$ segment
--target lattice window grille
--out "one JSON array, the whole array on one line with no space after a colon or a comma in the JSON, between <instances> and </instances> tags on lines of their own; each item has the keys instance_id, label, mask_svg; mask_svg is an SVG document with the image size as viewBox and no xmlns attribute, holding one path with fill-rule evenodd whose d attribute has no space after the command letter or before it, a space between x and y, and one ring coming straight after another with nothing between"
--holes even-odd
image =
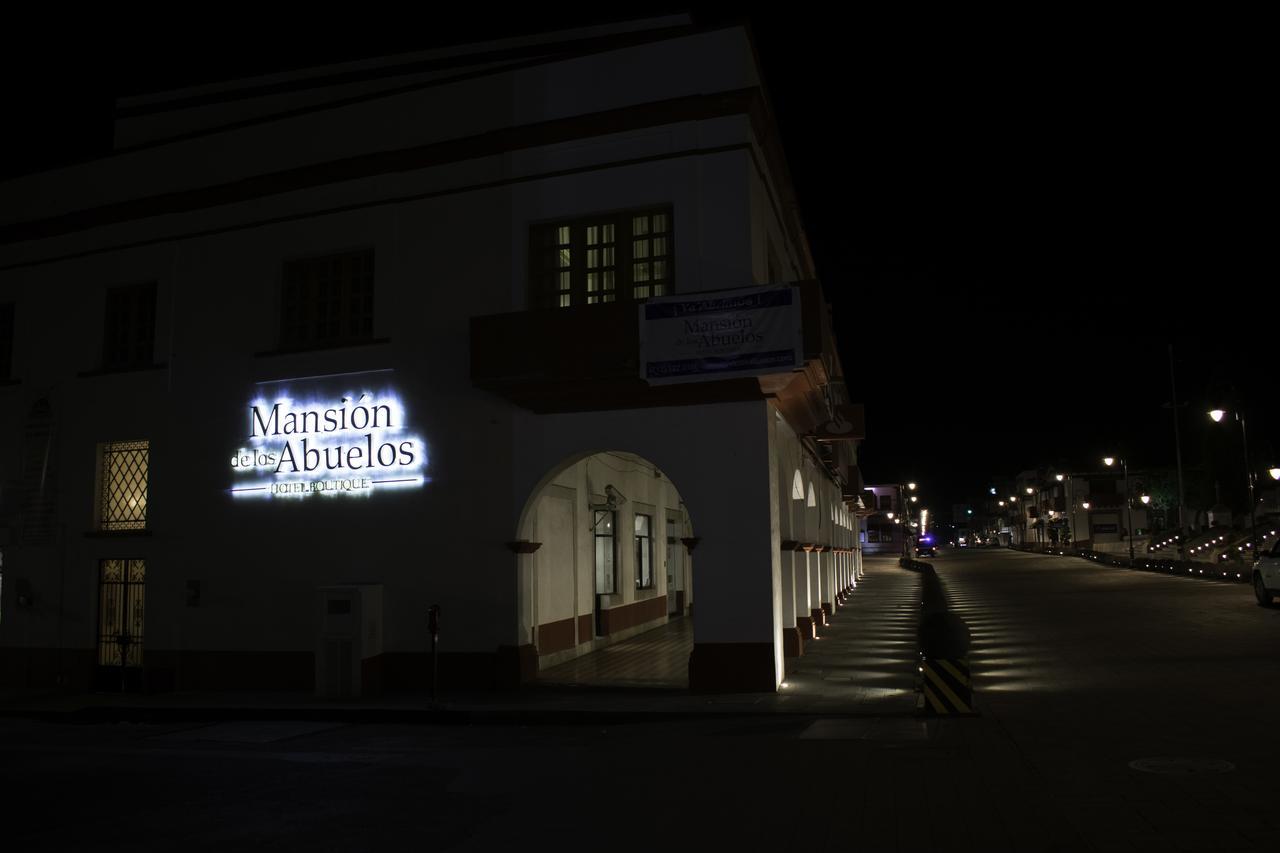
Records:
<instances>
[{"instance_id":1,"label":"lattice window grille","mask_svg":"<svg viewBox=\"0 0 1280 853\"><path fill-rule=\"evenodd\" d=\"M130 441L103 444L102 457L101 529L106 530L139 530L146 529L148 493L149 441Z\"/></svg>"}]
</instances>

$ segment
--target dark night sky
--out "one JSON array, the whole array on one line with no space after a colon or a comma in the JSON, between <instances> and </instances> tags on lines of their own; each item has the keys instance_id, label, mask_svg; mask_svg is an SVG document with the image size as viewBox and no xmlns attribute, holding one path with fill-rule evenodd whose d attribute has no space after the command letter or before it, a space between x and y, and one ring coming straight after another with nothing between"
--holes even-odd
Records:
<instances>
[{"instance_id":1,"label":"dark night sky","mask_svg":"<svg viewBox=\"0 0 1280 853\"><path fill-rule=\"evenodd\" d=\"M1087 467L1106 449L1127 447L1135 465L1173 464L1166 345L1178 346L1179 394L1192 402L1185 412L1184 458L1191 465L1204 453L1207 424L1201 405L1214 390L1232 388L1249 404L1251 443L1261 465L1280 449L1280 410L1273 378L1280 363L1275 266L1262 260L1263 228L1274 216L1274 169L1263 148L1271 95L1264 91L1263 54L1248 21L1162 20L917 20L788 18L777 8L750 18L820 274L833 303L843 360L855 378L852 393L867 404L869 436L861 451L867 481L917 480L945 505L982 493L989 478L1045 463ZM255 18L255 25L160 22L186 35L170 44L118 18L73 34L40 26L3 60L10 117L2 174L26 172L109 149L112 96L483 38L582 19L540 12L494 24L480 17L438 19L429 27L392 27L386 20L293 32ZM729 20L719 10L705 10L702 21Z\"/></svg>"}]
</instances>

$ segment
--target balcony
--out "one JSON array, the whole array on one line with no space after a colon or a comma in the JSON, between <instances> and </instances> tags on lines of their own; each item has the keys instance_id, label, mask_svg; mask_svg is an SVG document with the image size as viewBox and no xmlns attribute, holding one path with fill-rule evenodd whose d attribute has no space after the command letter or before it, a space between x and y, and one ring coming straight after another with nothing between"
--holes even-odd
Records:
<instances>
[{"instance_id":1,"label":"balcony","mask_svg":"<svg viewBox=\"0 0 1280 853\"><path fill-rule=\"evenodd\" d=\"M792 424L813 429L826 418L819 388L840 376L839 360L831 333L830 315L818 281L799 282L805 367L799 370L751 377L651 386L640 377L638 309L636 303L619 302L474 317L471 321L471 377L474 385L529 410L540 413L682 405L775 398Z\"/></svg>"}]
</instances>

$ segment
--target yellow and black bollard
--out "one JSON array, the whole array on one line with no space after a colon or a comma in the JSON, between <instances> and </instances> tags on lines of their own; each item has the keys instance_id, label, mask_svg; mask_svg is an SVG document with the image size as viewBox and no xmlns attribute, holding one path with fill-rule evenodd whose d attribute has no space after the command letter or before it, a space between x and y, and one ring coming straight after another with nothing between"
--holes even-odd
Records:
<instances>
[{"instance_id":1,"label":"yellow and black bollard","mask_svg":"<svg viewBox=\"0 0 1280 853\"><path fill-rule=\"evenodd\" d=\"M969 655L970 636L967 624L956 614L939 609L937 600L930 601L930 596L926 595L925 611L922 615L919 631L921 695L918 704L919 711L928 715L975 715Z\"/></svg>"},{"instance_id":2,"label":"yellow and black bollard","mask_svg":"<svg viewBox=\"0 0 1280 853\"><path fill-rule=\"evenodd\" d=\"M924 658L921 663L922 693L921 710L927 714L942 715L973 714L972 686L968 656L956 658Z\"/></svg>"}]
</instances>

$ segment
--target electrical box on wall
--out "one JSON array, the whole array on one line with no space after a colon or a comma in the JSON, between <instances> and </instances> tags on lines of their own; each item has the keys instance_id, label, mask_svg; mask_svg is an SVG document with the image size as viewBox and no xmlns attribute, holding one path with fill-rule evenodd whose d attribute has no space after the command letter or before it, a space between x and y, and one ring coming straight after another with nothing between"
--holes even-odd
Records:
<instances>
[{"instance_id":1,"label":"electrical box on wall","mask_svg":"<svg viewBox=\"0 0 1280 853\"><path fill-rule=\"evenodd\" d=\"M383 586L379 584L355 584L320 587L317 592L319 628L315 656L315 679L317 695L330 698L357 697L380 692L383 643Z\"/></svg>"}]
</instances>

